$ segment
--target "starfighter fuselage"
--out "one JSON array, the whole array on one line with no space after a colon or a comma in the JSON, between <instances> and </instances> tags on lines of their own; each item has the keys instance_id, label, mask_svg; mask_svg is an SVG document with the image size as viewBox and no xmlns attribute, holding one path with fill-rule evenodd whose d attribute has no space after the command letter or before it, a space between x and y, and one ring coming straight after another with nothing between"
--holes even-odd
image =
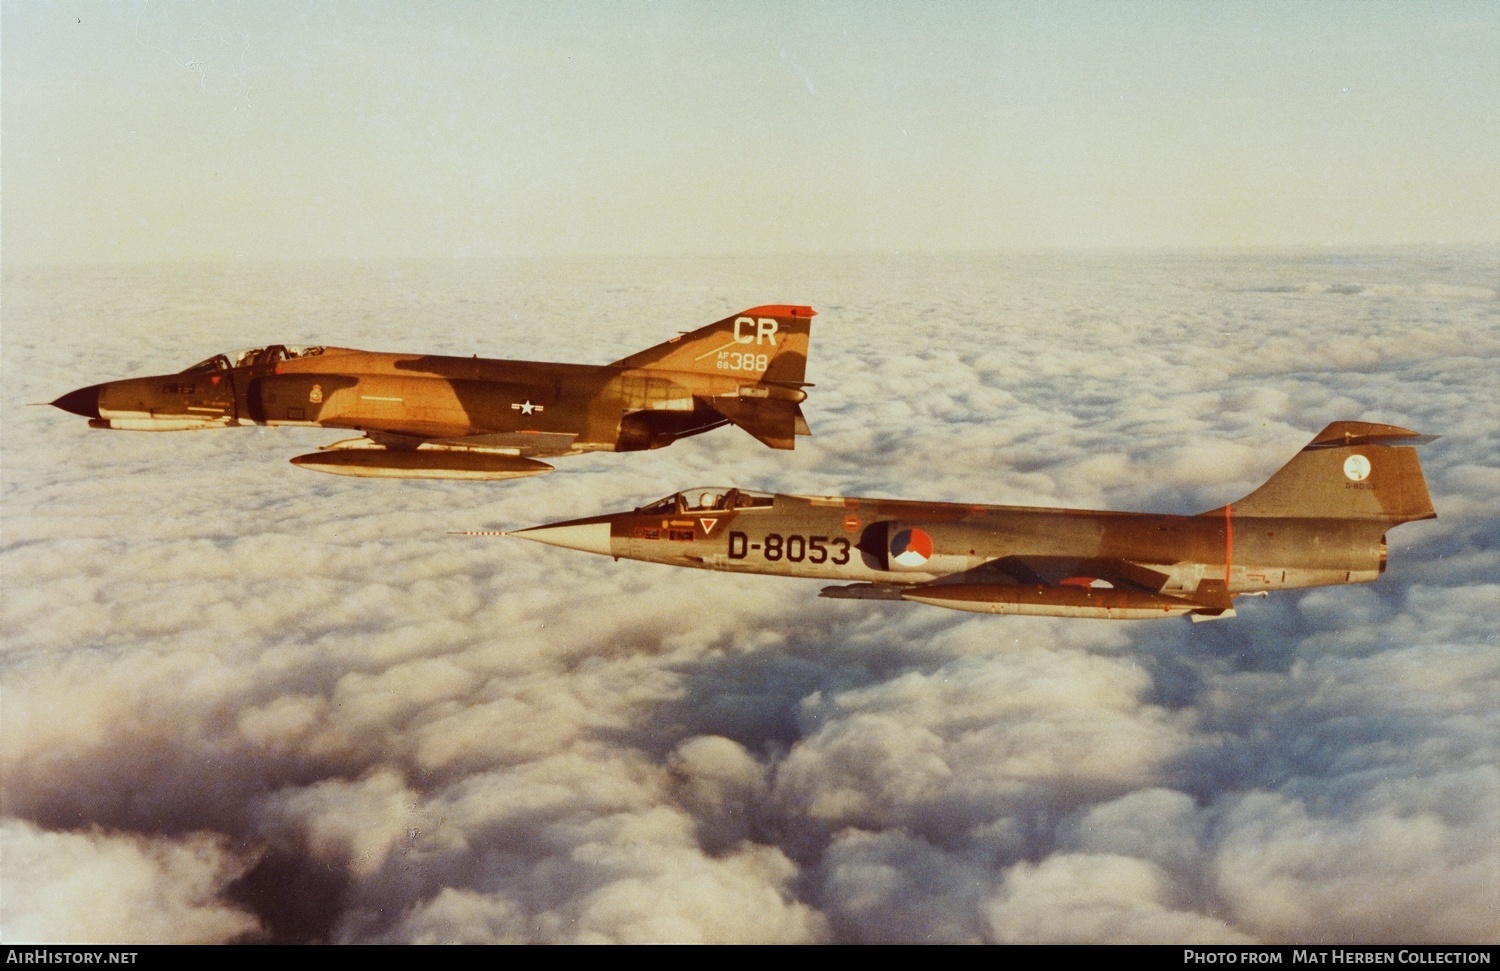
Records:
<instances>
[{"instance_id":1,"label":"starfighter fuselage","mask_svg":"<svg viewBox=\"0 0 1500 971\"><path fill-rule=\"evenodd\" d=\"M606 366L374 352L346 348L269 346L229 356L217 355L175 374L119 380L78 389L52 402L59 408L88 417L92 427L126 430L173 431L248 425L314 426L361 431L364 435L291 460L302 467L347 475L449 478L513 478L551 470L539 458L594 451L633 451L660 447L732 422L773 448L793 448L795 436L809 431L801 409L812 308L776 305L756 307Z\"/></svg>"},{"instance_id":2,"label":"starfighter fuselage","mask_svg":"<svg viewBox=\"0 0 1500 971\"><path fill-rule=\"evenodd\" d=\"M823 589L823 596L862 599L900 599L977 612L1131 619L1189 615L1201 620L1232 615L1233 597L1276 590L1373 581L1386 569L1385 533L1393 524L1435 516L1414 450L1417 433L1387 425L1341 421L1330 426L1260 489L1238 502L1196 516L755 493L726 487L688 490L635 510L511 532L518 538L631 559L697 568L819 579L843 584Z\"/></svg>"}]
</instances>

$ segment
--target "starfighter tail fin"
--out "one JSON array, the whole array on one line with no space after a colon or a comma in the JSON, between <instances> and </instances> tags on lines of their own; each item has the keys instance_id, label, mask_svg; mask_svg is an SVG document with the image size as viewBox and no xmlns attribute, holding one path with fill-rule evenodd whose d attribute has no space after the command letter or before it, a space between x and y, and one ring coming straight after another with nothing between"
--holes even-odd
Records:
<instances>
[{"instance_id":1,"label":"starfighter tail fin","mask_svg":"<svg viewBox=\"0 0 1500 971\"><path fill-rule=\"evenodd\" d=\"M804 382L813 308L803 306L767 305L755 307L614 362L616 367L710 373L800 387Z\"/></svg>"},{"instance_id":2,"label":"starfighter tail fin","mask_svg":"<svg viewBox=\"0 0 1500 971\"><path fill-rule=\"evenodd\" d=\"M1235 517L1273 517L1372 520L1393 524L1436 517L1414 446L1435 439L1394 425L1343 421L1330 424L1262 486L1229 507ZM1202 515L1224 515L1224 506Z\"/></svg>"}]
</instances>

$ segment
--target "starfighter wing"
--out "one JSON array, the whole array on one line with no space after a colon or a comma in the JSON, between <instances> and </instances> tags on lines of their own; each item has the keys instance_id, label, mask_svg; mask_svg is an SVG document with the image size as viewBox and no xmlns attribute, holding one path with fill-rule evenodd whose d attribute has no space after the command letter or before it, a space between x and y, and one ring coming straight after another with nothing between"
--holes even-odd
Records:
<instances>
[{"instance_id":1,"label":"starfighter wing","mask_svg":"<svg viewBox=\"0 0 1500 971\"><path fill-rule=\"evenodd\" d=\"M973 569L946 575L931 581L892 588L876 583L823 588L819 596L837 599L900 599L966 611L1001 614L1101 616L1117 619L1141 619L1189 614L1196 620L1234 616L1228 597L1212 584L1200 584L1190 596L1164 592L1173 575L1126 560L1076 557L1012 556L995 559Z\"/></svg>"}]
</instances>

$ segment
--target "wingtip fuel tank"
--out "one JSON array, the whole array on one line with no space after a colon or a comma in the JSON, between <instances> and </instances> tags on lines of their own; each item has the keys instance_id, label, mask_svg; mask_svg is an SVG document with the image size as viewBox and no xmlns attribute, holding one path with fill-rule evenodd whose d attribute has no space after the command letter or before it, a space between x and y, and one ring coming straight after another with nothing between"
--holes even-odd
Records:
<instances>
[{"instance_id":1,"label":"wingtip fuel tank","mask_svg":"<svg viewBox=\"0 0 1500 971\"><path fill-rule=\"evenodd\" d=\"M604 366L372 352L340 347L271 345L229 356L217 354L177 373L99 383L68 392L50 404L87 419L93 428L140 431L200 430L241 425L306 426L356 430L364 435L291 460L299 468L360 477L511 479L546 473L554 468L540 459L590 452L652 450L732 423L771 448L789 449L810 430L800 405L807 399L806 367L813 308L780 304L754 307Z\"/></svg>"},{"instance_id":2,"label":"wingtip fuel tank","mask_svg":"<svg viewBox=\"0 0 1500 971\"><path fill-rule=\"evenodd\" d=\"M1259 488L1240 501L1195 516L756 493L729 487L703 487L681 492L634 510L509 532L514 537L621 558L703 569L830 580L821 595L839 599L902 600L980 613L1141 620L1185 615L1196 621L1234 617L1234 598L1279 590L1375 581L1386 568L1386 532L1395 525L1436 516L1413 444L1431 439L1406 429L1360 422L1333 422Z\"/></svg>"}]
</instances>

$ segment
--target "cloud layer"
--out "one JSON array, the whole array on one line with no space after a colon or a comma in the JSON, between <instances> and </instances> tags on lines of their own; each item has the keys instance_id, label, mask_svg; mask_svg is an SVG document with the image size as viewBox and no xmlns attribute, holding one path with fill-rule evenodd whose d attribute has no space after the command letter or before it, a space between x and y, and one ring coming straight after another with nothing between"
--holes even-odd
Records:
<instances>
[{"instance_id":1,"label":"cloud layer","mask_svg":"<svg viewBox=\"0 0 1500 971\"><path fill-rule=\"evenodd\" d=\"M643 261L65 269L8 273L4 304L3 717L2 934L13 941L1487 941L1500 918L1500 659L1500 474L1493 366L1500 353L1493 251L1306 255ZM1196 512L1244 495L1331 419L1387 421L1446 436L1422 452L1440 519L1392 531L1390 571L1377 583L1246 601L1235 620L1205 625L978 617L913 605L818 600L812 583L675 570L525 544L447 536L446 529L518 527L630 506L691 485L1027 504ZM565 459L551 476L500 485L365 481L310 474L285 462L333 433L258 429L161 435L95 432L55 409L23 407L90 382L171 370L218 351L279 341L601 363L747 306L782 301L814 304L809 440L778 454L729 428L652 453Z\"/></svg>"}]
</instances>

